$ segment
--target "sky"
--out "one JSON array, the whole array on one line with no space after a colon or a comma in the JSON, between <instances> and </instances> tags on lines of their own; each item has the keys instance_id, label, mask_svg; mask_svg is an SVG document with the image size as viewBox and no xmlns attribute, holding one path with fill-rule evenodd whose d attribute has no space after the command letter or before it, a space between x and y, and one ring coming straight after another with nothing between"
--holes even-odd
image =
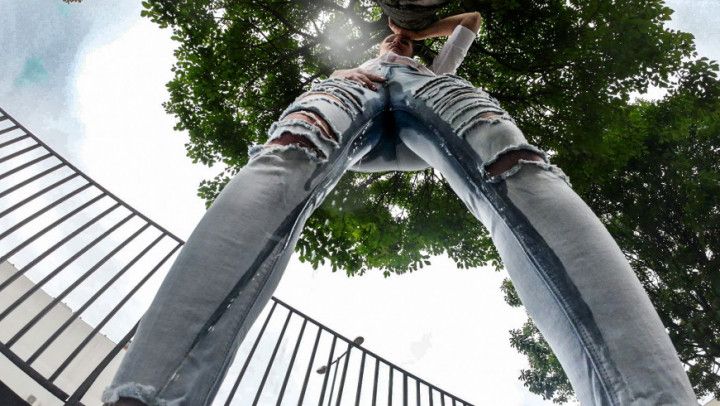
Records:
<instances>
[{"instance_id":1,"label":"sky","mask_svg":"<svg viewBox=\"0 0 720 406\"><path fill-rule=\"evenodd\" d=\"M0 106L73 164L135 208L185 240L206 210L196 191L199 182L223 171L219 165L211 168L193 164L185 155L186 133L173 131L175 120L160 105L168 97L165 85L172 77L174 43L169 32L140 17L140 1L95 0L69 5L57 0L0 0ZM503 301L499 286L507 273L484 268L457 270L445 256L433 258L432 265L417 272L384 279L379 271L353 278L322 268L315 270L293 258L274 295L348 337L364 336L364 346L438 386L475 404L530 405L553 404L527 391L517 378L527 361L509 346L509 329L518 328L527 320L523 310L511 308ZM675 0L666 2L675 12L670 27L694 33L699 53L720 61L720 2L715 0Z\"/></svg>"}]
</instances>

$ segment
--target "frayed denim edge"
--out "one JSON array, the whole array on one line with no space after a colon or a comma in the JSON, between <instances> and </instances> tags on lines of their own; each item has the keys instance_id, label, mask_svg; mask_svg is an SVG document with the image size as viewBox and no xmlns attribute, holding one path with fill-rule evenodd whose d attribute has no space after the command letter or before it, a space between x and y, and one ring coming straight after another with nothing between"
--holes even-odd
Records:
<instances>
[{"instance_id":1,"label":"frayed denim edge","mask_svg":"<svg viewBox=\"0 0 720 406\"><path fill-rule=\"evenodd\" d=\"M525 164L535 165L554 174L564 181L569 187L572 187L569 177L556 165L545 162L531 160L519 159L515 165L508 170L498 175L490 177L486 172L484 166L482 170L484 175L490 183L498 183L517 173Z\"/></svg>"},{"instance_id":2,"label":"frayed denim edge","mask_svg":"<svg viewBox=\"0 0 720 406\"><path fill-rule=\"evenodd\" d=\"M313 161L319 163L325 162L327 160L320 157L313 151L305 147L294 144L281 145L275 144L266 145L265 144L251 146L248 150L248 155L250 160L260 155L264 155L268 153L280 152L290 150L298 150L303 152Z\"/></svg>"},{"instance_id":3,"label":"frayed denim edge","mask_svg":"<svg viewBox=\"0 0 720 406\"><path fill-rule=\"evenodd\" d=\"M541 167L543 169L551 172L563 180L568 186L572 187L569 177L557 166L550 163L547 154L539 148L531 144L525 143L517 145L509 146L496 153L494 157L488 161L483 163L481 170L481 175L491 183L498 183L517 173L521 169L524 164L529 164ZM490 176L487 172L487 168L498 160L503 155L508 152L517 150L525 150L534 152L540 155L543 161L519 159L516 164L506 171L496 176Z\"/></svg>"},{"instance_id":4,"label":"frayed denim edge","mask_svg":"<svg viewBox=\"0 0 720 406\"><path fill-rule=\"evenodd\" d=\"M524 150L532 152L539 154L545 163L549 164L549 160L546 152L539 148L529 143L524 142L517 145L511 145L506 147L495 153L495 154L492 158L485 162L483 162L483 166L486 167L491 165L499 159L505 154L512 151L520 150Z\"/></svg>"},{"instance_id":5,"label":"frayed denim edge","mask_svg":"<svg viewBox=\"0 0 720 406\"><path fill-rule=\"evenodd\" d=\"M110 386L105 389L102 394L101 401L105 403L113 404L119 401L120 397L132 398L143 402L149 406L166 406L168 401L158 398L157 397L157 389L153 386L136 383L125 383L114 387Z\"/></svg>"}]
</instances>

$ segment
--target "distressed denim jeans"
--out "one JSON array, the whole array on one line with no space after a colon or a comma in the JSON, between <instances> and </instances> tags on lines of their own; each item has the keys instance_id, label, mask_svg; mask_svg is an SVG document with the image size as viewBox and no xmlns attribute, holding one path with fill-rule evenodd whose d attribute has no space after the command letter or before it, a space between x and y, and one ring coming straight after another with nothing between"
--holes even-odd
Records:
<instances>
[{"instance_id":1,"label":"distressed denim jeans","mask_svg":"<svg viewBox=\"0 0 720 406\"><path fill-rule=\"evenodd\" d=\"M431 166L440 172L475 217L487 227L526 309L558 357L583 405L698 405L690 382L655 309L615 241L591 210L572 189L562 170L550 164L544 152L529 144L512 119L491 96L456 75L427 76L405 65L384 64L382 68L387 80L377 92L345 79L330 79L319 83L289 106L270 130L270 140L288 133L301 135L316 148L295 143L287 145L266 144L252 147L249 162L226 185L188 239L150 306L111 386L104 392L103 401L112 403L120 397L133 397L152 405L205 405L211 403L241 341L277 286L306 220L347 170L365 171L418 170ZM540 153L544 161L522 160L501 175L490 176L487 167L513 149ZM326 137L315 124L284 117L303 110L313 112L329 123L333 137Z\"/></svg>"}]
</instances>

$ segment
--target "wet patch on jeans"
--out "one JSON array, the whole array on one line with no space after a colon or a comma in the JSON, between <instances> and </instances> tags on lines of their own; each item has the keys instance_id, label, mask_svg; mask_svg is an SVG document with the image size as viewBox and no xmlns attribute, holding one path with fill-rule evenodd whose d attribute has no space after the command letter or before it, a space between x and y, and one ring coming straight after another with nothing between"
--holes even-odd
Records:
<instances>
[{"instance_id":1,"label":"wet patch on jeans","mask_svg":"<svg viewBox=\"0 0 720 406\"><path fill-rule=\"evenodd\" d=\"M115 386L110 386L105 389L102 394L101 398L101 402L113 404L119 401L121 397L136 399L143 402L148 406L167 406L167 401L157 397L157 389L150 385L144 385L137 383L129 382L131 383L125 383Z\"/></svg>"}]
</instances>

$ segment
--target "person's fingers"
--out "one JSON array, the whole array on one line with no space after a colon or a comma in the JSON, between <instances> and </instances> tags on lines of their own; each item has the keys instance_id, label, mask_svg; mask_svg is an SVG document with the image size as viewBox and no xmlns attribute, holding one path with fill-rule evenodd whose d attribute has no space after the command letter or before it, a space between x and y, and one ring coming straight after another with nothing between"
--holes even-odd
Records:
<instances>
[{"instance_id":1,"label":"person's fingers","mask_svg":"<svg viewBox=\"0 0 720 406\"><path fill-rule=\"evenodd\" d=\"M342 76L344 78L350 80L355 81L373 90L377 90L378 88L375 82L383 82L386 80L384 77L365 71L361 69L358 69L353 72Z\"/></svg>"},{"instance_id":2,"label":"person's fingers","mask_svg":"<svg viewBox=\"0 0 720 406\"><path fill-rule=\"evenodd\" d=\"M362 74L358 73L353 73L352 75L348 75L347 79L357 82L360 84L364 86L368 86L368 81Z\"/></svg>"},{"instance_id":3,"label":"person's fingers","mask_svg":"<svg viewBox=\"0 0 720 406\"><path fill-rule=\"evenodd\" d=\"M367 75L363 74L359 74L359 76L362 82L369 88L375 90L377 90L377 86L375 84Z\"/></svg>"},{"instance_id":4,"label":"person's fingers","mask_svg":"<svg viewBox=\"0 0 720 406\"><path fill-rule=\"evenodd\" d=\"M386 78L385 77L370 73L366 74L366 76L371 80L377 82L385 82L386 80Z\"/></svg>"},{"instance_id":5,"label":"person's fingers","mask_svg":"<svg viewBox=\"0 0 720 406\"><path fill-rule=\"evenodd\" d=\"M391 20L393 19L388 18L388 23L389 27L393 32L397 34L397 30L399 27Z\"/></svg>"},{"instance_id":6,"label":"person's fingers","mask_svg":"<svg viewBox=\"0 0 720 406\"><path fill-rule=\"evenodd\" d=\"M377 90L377 85L366 75L358 71L357 76L357 81L359 82L370 89L375 90Z\"/></svg>"},{"instance_id":7,"label":"person's fingers","mask_svg":"<svg viewBox=\"0 0 720 406\"><path fill-rule=\"evenodd\" d=\"M370 80L378 82L382 82L386 81L386 78L382 76L373 73L369 71L363 70L359 70L360 73L368 77Z\"/></svg>"}]
</instances>

